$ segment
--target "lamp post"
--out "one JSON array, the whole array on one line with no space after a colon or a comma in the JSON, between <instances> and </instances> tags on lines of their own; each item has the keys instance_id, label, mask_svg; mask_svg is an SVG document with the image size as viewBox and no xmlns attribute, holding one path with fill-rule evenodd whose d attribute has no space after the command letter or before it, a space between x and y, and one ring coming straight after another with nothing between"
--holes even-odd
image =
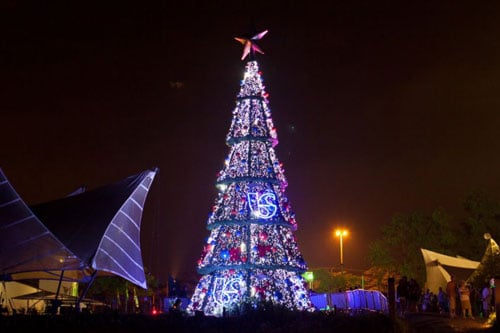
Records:
<instances>
[{"instance_id":1,"label":"lamp post","mask_svg":"<svg viewBox=\"0 0 500 333\"><path fill-rule=\"evenodd\" d=\"M335 231L335 235L340 238L340 260L341 272L343 275L343 237L346 236L347 236L348 232L346 229L338 229Z\"/></svg>"}]
</instances>

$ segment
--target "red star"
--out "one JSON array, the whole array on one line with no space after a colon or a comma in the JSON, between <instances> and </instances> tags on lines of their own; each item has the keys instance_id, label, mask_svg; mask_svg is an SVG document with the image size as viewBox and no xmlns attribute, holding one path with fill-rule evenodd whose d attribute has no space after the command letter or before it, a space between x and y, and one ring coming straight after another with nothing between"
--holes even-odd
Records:
<instances>
[{"instance_id":1,"label":"red star","mask_svg":"<svg viewBox=\"0 0 500 333\"><path fill-rule=\"evenodd\" d=\"M251 50L254 55L255 51L260 52L258 53L264 54L264 53L257 44L254 43L254 41L260 40L266 33L267 35L268 29L257 34L250 38L247 38L235 37L235 40L239 41L240 43L244 45L244 48L241 60L244 60Z\"/></svg>"}]
</instances>

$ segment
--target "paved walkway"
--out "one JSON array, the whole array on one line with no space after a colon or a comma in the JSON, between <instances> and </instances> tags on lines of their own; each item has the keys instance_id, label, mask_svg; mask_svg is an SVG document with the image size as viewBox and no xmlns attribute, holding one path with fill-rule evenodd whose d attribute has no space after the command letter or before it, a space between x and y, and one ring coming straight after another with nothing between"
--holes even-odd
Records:
<instances>
[{"instance_id":1,"label":"paved walkway","mask_svg":"<svg viewBox=\"0 0 500 333\"><path fill-rule=\"evenodd\" d=\"M451 319L450 316L431 313L408 313L405 317L410 326L413 333L420 333L418 332L427 333L440 333L465 332L470 333L493 332L491 325L487 319L481 318L471 319L455 318Z\"/></svg>"}]
</instances>

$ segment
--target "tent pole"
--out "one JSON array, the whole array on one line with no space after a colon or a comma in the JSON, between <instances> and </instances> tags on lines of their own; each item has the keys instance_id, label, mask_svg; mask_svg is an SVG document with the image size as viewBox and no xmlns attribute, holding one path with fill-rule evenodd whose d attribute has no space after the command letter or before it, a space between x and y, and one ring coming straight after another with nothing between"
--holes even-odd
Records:
<instances>
[{"instance_id":1,"label":"tent pole","mask_svg":"<svg viewBox=\"0 0 500 333\"><path fill-rule=\"evenodd\" d=\"M78 298L77 303L77 311L80 312L80 305L81 301L85 298L88 291L93 283L95 279L96 273L97 275L97 270L96 270L92 273L91 278L85 289L80 298Z\"/></svg>"},{"instance_id":2,"label":"tent pole","mask_svg":"<svg viewBox=\"0 0 500 333\"><path fill-rule=\"evenodd\" d=\"M62 283L64 272L64 270L61 270L61 272L57 289L54 300L54 302L52 305L52 314L56 314L59 307L59 306L60 300L59 302L58 297L60 290L60 288Z\"/></svg>"}]
</instances>

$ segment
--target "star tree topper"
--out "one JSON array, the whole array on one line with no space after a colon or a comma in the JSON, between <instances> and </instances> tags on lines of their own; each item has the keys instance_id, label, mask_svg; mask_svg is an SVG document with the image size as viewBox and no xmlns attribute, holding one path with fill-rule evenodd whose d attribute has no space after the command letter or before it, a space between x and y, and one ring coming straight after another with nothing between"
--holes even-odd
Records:
<instances>
[{"instance_id":1,"label":"star tree topper","mask_svg":"<svg viewBox=\"0 0 500 333\"><path fill-rule=\"evenodd\" d=\"M240 43L244 45L243 53L241 59L242 60L244 60L250 52L251 50L254 55L256 50L258 53L264 54L264 53L260 48L255 42L255 41L259 40L265 36L269 30L265 30L257 34L250 38L239 37L235 37L235 40L239 41Z\"/></svg>"}]
</instances>

